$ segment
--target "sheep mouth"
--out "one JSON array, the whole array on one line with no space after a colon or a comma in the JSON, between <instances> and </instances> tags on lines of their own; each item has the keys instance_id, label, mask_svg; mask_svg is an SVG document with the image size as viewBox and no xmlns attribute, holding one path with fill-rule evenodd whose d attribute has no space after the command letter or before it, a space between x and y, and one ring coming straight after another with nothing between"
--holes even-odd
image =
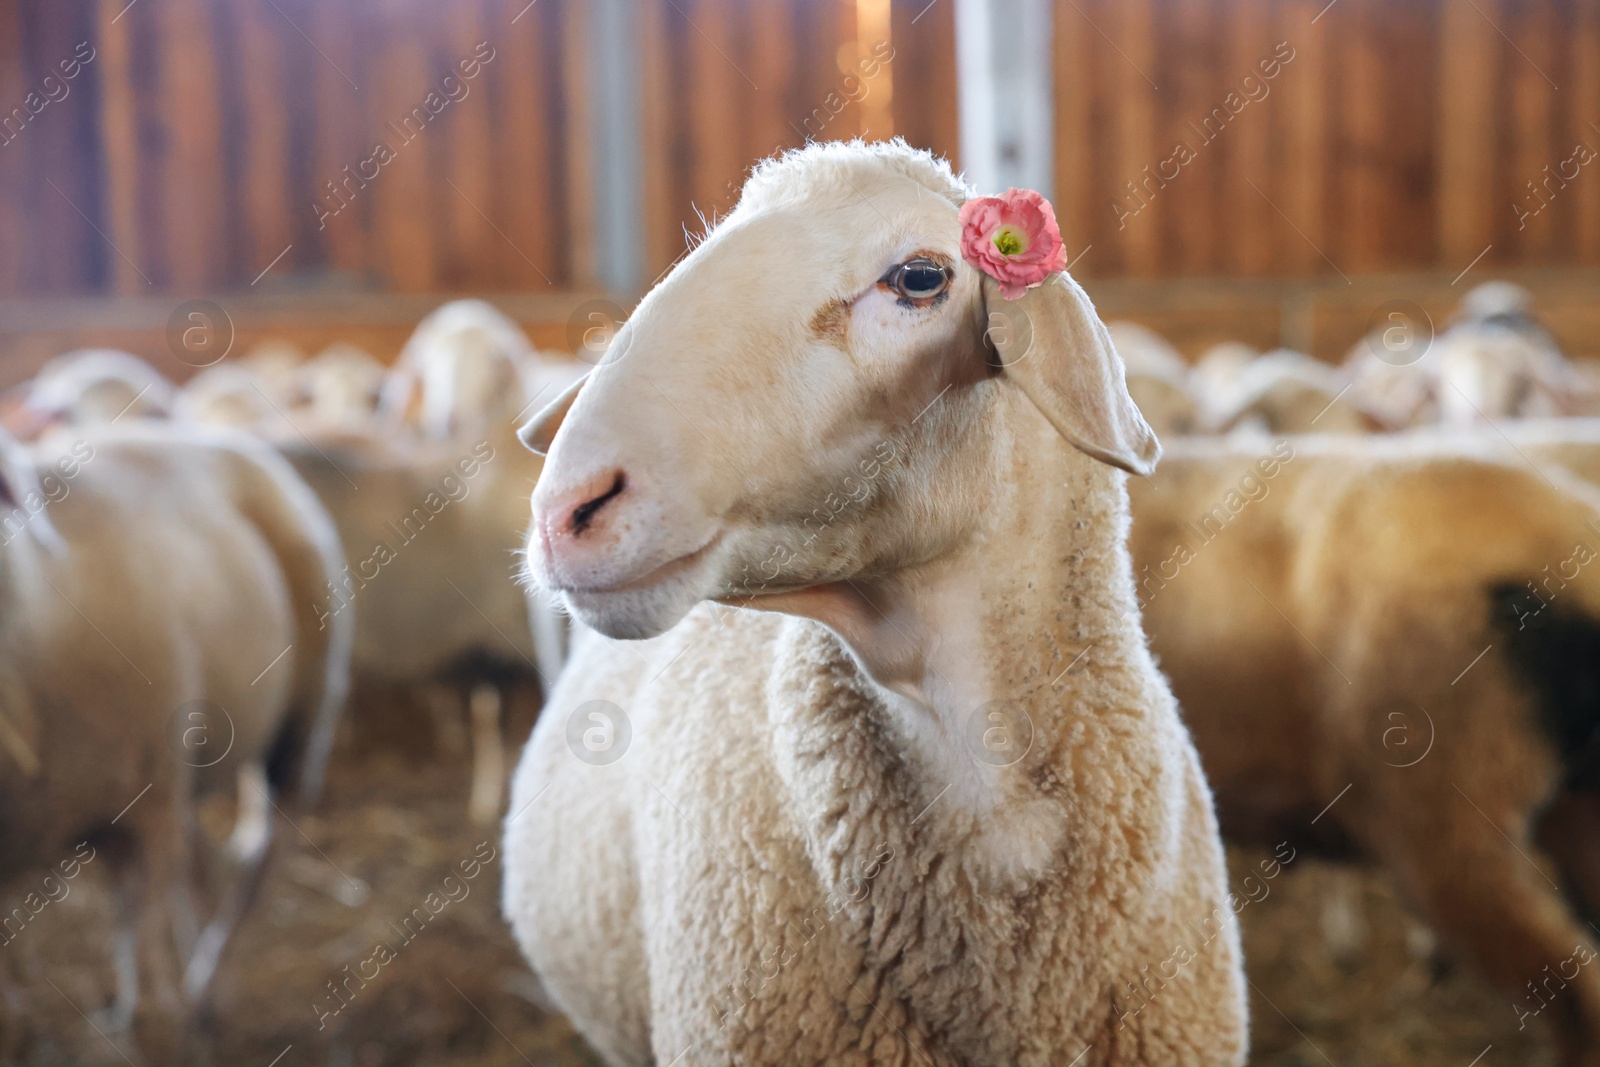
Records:
<instances>
[{"instance_id":1,"label":"sheep mouth","mask_svg":"<svg viewBox=\"0 0 1600 1067\"><path fill-rule=\"evenodd\" d=\"M699 565L721 542L723 532L719 531L697 549L666 561L640 576L620 583L588 586L557 586L556 592L585 596L634 593L649 589L682 577Z\"/></svg>"}]
</instances>

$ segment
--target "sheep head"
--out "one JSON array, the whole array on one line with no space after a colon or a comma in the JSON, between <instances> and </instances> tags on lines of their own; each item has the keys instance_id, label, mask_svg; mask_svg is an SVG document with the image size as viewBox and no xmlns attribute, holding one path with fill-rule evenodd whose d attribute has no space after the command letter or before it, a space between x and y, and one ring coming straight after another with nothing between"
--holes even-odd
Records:
<instances>
[{"instance_id":1,"label":"sheep head","mask_svg":"<svg viewBox=\"0 0 1600 1067\"><path fill-rule=\"evenodd\" d=\"M485 429L510 424L525 403L523 376L526 365L533 357L533 347L519 326L495 307L481 300L456 300L441 306L423 319L405 345L378 402L382 419L392 426L415 424L426 436L443 439L480 433Z\"/></svg>"},{"instance_id":2,"label":"sheep head","mask_svg":"<svg viewBox=\"0 0 1600 1067\"><path fill-rule=\"evenodd\" d=\"M533 497L528 559L533 579L561 595L578 618L612 637L644 638L667 630L702 598L809 614L807 597L858 576L891 573L939 557L979 525L1007 459L1007 424L1019 396L1083 453L1129 470L1148 472L1159 449L1128 395L1119 358L1081 288L1061 273L1016 301L1002 300L993 281L961 260L958 211L968 192L943 163L898 143L813 145L757 168L733 211L638 306L595 371L524 428L523 441L549 457Z\"/></svg>"},{"instance_id":3,"label":"sheep head","mask_svg":"<svg viewBox=\"0 0 1600 1067\"><path fill-rule=\"evenodd\" d=\"M1442 423L1469 428L1486 419L1549 417L1564 414L1563 400L1572 391L1564 359L1511 329L1470 324L1451 330L1438 340L1433 369Z\"/></svg>"},{"instance_id":4,"label":"sheep head","mask_svg":"<svg viewBox=\"0 0 1600 1067\"><path fill-rule=\"evenodd\" d=\"M32 424L22 436L34 437L54 423L85 425L110 423L123 418L167 418L172 412L177 388L153 367L133 354L115 349L78 349L54 358L41 369L27 390L24 406L32 417Z\"/></svg>"}]
</instances>

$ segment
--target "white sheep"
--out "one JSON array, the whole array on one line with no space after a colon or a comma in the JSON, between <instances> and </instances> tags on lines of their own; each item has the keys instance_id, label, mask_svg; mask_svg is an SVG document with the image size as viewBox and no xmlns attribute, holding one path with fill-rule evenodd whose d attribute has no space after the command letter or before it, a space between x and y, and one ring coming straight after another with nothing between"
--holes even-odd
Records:
<instances>
[{"instance_id":1,"label":"white sheep","mask_svg":"<svg viewBox=\"0 0 1600 1067\"><path fill-rule=\"evenodd\" d=\"M1160 449L1124 389L1120 361L1082 289L1061 273L1013 304L960 257L958 207L970 194L943 163L900 143L813 145L757 167L734 211L639 304L607 362L524 431L549 460L533 499L530 565L597 634L583 633L518 767L506 829L505 911L527 958L586 1037L614 1064L1240 1064L1247 1023L1237 935L1206 780L1140 628L1128 555L1125 469L1148 473ZM762 610L695 607L709 599Z\"/></svg>"},{"instance_id":2,"label":"white sheep","mask_svg":"<svg viewBox=\"0 0 1600 1067\"><path fill-rule=\"evenodd\" d=\"M443 305L422 320L404 346L385 385L380 406L385 422L396 427L405 427L437 440L467 437L520 419L529 400L528 380L537 364L550 361L538 355L518 324L483 300L456 300ZM574 368L551 395L572 382L585 369L581 364L562 362Z\"/></svg>"},{"instance_id":3,"label":"white sheep","mask_svg":"<svg viewBox=\"0 0 1600 1067\"><path fill-rule=\"evenodd\" d=\"M1503 429L1507 439L1517 451L1513 456L1523 459L1541 469L1551 463L1561 466L1594 485L1600 486L1600 417L1583 418L1533 419L1507 423Z\"/></svg>"},{"instance_id":4,"label":"white sheep","mask_svg":"<svg viewBox=\"0 0 1600 1067\"><path fill-rule=\"evenodd\" d=\"M498 811L503 758L499 756L499 696L491 709L473 710L488 698L468 699L466 692L487 684L491 696L520 674L533 673L534 656L523 599L513 580L515 543L525 523L525 495L534 480L522 473L527 466L513 446L485 439L469 444L410 442L346 435L301 441L283 440L279 447L332 513L346 549L346 563L326 591L330 614L357 613L353 666L357 676L380 682L424 686L436 713L453 721L472 709L475 767L471 810L475 821L491 822Z\"/></svg>"},{"instance_id":5,"label":"white sheep","mask_svg":"<svg viewBox=\"0 0 1600 1067\"><path fill-rule=\"evenodd\" d=\"M1567 415L1579 417L1600 417L1600 360L1586 359L1572 361L1571 374L1572 380Z\"/></svg>"},{"instance_id":6,"label":"white sheep","mask_svg":"<svg viewBox=\"0 0 1600 1067\"><path fill-rule=\"evenodd\" d=\"M1261 354L1258 350L1241 342L1224 342L1212 346L1203 353L1190 372L1189 386L1198 403L1200 421L1203 426L1215 426L1223 422L1223 410L1231 405L1236 383L1241 372Z\"/></svg>"},{"instance_id":7,"label":"white sheep","mask_svg":"<svg viewBox=\"0 0 1600 1067\"><path fill-rule=\"evenodd\" d=\"M1381 866L1418 914L1510 997L1520 1023L1552 1022L1570 1065L1600 1064L1600 969L1586 968L1552 982L1546 970L1597 939L1579 917L1600 903L1600 875L1593 844L1600 821L1600 706L1594 701L1600 652L1600 494L1523 444L1550 481L1494 438L1428 434L1358 439L1319 436L1251 442L1187 439L1168 448L1157 477L1130 482L1137 589L1153 647L1175 690L1214 788L1224 833L1236 841L1352 851ZM1578 891L1569 903L1527 857L1543 844Z\"/></svg>"},{"instance_id":8,"label":"white sheep","mask_svg":"<svg viewBox=\"0 0 1600 1067\"><path fill-rule=\"evenodd\" d=\"M1532 295L1516 284L1496 279L1470 290L1424 365L1434 376L1442 423L1463 428L1477 425L1483 419L1539 417L1565 414L1575 382L1569 364L1553 337L1532 316Z\"/></svg>"},{"instance_id":9,"label":"white sheep","mask_svg":"<svg viewBox=\"0 0 1600 1067\"><path fill-rule=\"evenodd\" d=\"M527 520L527 497L543 463L518 444L510 423L475 440L437 441L368 435L325 435L282 439L278 445L332 513L346 549L347 563L329 591L330 610L339 614L349 605L357 611L354 669L362 677L380 682L424 687L431 709L448 732L464 716L470 721L474 769L469 810L474 821L490 824L500 813L506 760L502 750L501 719L505 695L517 681L536 676L544 693L560 660L551 665L530 630L528 605L513 578Z\"/></svg>"},{"instance_id":10,"label":"white sheep","mask_svg":"<svg viewBox=\"0 0 1600 1067\"><path fill-rule=\"evenodd\" d=\"M1396 323L1381 325L1350 350L1345 366L1354 387L1350 398L1392 429L1436 423L1458 428L1481 426L1484 421L1556 416L1581 411L1588 390L1550 334L1531 317L1531 296L1520 287L1502 280L1483 284L1466 294L1459 309L1436 338L1428 338L1419 324L1396 317Z\"/></svg>"},{"instance_id":11,"label":"white sheep","mask_svg":"<svg viewBox=\"0 0 1600 1067\"><path fill-rule=\"evenodd\" d=\"M1294 349L1277 348L1258 357L1240 369L1231 386L1222 392L1211 409L1212 429L1226 433L1241 429L1269 433L1367 433L1373 423L1347 399L1349 384L1337 369Z\"/></svg>"},{"instance_id":12,"label":"white sheep","mask_svg":"<svg viewBox=\"0 0 1600 1067\"><path fill-rule=\"evenodd\" d=\"M11 429L24 439L36 438L50 426L63 423L79 426L107 424L124 419L165 418L172 412L177 390L173 383L144 360L124 350L104 348L77 349L47 361L23 391L22 410L13 416Z\"/></svg>"},{"instance_id":13,"label":"white sheep","mask_svg":"<svg viewBox=\"0 0 1600 1067\"><path fill-rule=\"evenodd\" d=\"M500 723L508 686L533 673L546 693L565 659L566 622L548 598L533 591L526 601L505 583L525 527L525 500L543 464L514 440L519 417L559 394L581 376L584 365L537 354L517 324L485 301L461 300L442 305L419 324L381 390L379 425L367 440L296 439L284 433L276 437L335 514L357 569L377 544L396 541L391 528L446 476L455 462L481 463L488 474L471 482L472 501L454 511L419 548L406 550L403 561L384 582L386 607L362 614L355 658L359 672L387 681L424 683L436 715L452 721L465 710L472 724L474 768L470 810L475 821L492 822L499 812L505 765ZM480 443L493 460L472 457ZM440 612L457 620L441 628ZM357 492L371 480L380 491ZM380 426L392 440L377 439Z\"/></svg>"},{"instance_id":14,"label":"white sheep","mask_svg":"<svg viewBox=\"0 0 1600 1067\"><path fill-rule=\"evenodd\" d=\"M227 363L248 372L263 389L274 405L286 410L298 407L304 400L301 375L306 359L305 352L294 343L278 337L259 342L243 355L229 359Z\"/></svg>"},{"instance_id":15,"label":"white sheep","mask_svg":"<svg viewBox=\"0 0 1600 1067\"><path fill-rule=\"evenodd\" d=\"M1128 390L1146 421L1161 439L1193 432L1198 426L1198 408L1188 384L1189 369L1177 350L1152 330L1134 323L1122 321L1106 324L1114 345L1123 362Z\"/></svg>"},{"instance_id":16,"label":"white sheep","mask_svg":"<svg viewBox=\"0 0 1600 1067\"><path fill-rule=\"evenodd\" d=\"M1358 342L1348 351L1341 368L1351 390L1345 395L1356 409L1367 414L1384 430L1397 430L1428 425L1438 421L1439 408L1433 380L1429 373L1415 366L1409 345L1425 343L1406 332L1408 326L1392 327L1398 333L1391 341L1393 349L1383 349L1384 329ZM1425 351L1415 359L1427 358ZM1378 356L1379 350L1384 350L1385 357Z\"/></svg>"},{"instance_id":17,"label":"white sheep","mask_svg":"<svg viewBox=\"0 0 1600 1067\"><path fill-rule=\"evenodd\" d=\"M150 1061L170 1063L178 1035L203 997L233 929L254 897L273 836L271 798L296 778L307 799L319 789L346 687L350 634L348 619L320 622L317 609L341 556L333 525L305 485L265 446L246 437L150 423L88 429L64 449L59 434L31 454L0 436L0 498L6 504L0 552L0 760L8 765L0 795L0 823L6 826L2 899L19 902L41 870L77 855L80 841L110 870L117 899L116 1019L133 1022ZM231 844L233 877L203 931L174 927L175 892L192 903L204 897L190 882L196 794L237 790L241 809Z\"/></svg>"},{"instance_id":18,"label":"white sheep","mask_svg":"<svg viewBox=\"0 0 1600 1067\"><path fill-rule=\"evenodd\" d=\"M386 370L385 366L364 350L348 343L337 342L328 346L300 367L298 391L304 397L303 422L308 427L327 432L359 432L373 426Z\"/></svg>"},{"instance_id":19,"label":"white sheep","mask_svg":"<svg viewBox=\"0 0 1600 1067\"><path fill-rule=\"evenodd\" d=\"M267 440L277 440L295 436L289 413L273 397L273 389L245 365L225 362L202 370L185 383L177 398L174 413L180 420L249 431Z\"/></svg>"}]
</instances>

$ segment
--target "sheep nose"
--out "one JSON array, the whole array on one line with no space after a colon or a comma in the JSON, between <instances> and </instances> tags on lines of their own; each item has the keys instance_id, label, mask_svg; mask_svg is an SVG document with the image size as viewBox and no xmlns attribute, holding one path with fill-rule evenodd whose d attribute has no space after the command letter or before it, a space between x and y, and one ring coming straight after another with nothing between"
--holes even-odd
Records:
<instances>
[{"instance_id":1,"label":"sheep nose","mask_svg":"<svg viewBox=\"0 0 1600 1067\"><path fill-rule=\"evenodd\" d=\"M548 534L554 536L582 537L592 531L602 531L608 506L627 490L627 476L621 469L614 469L597 476L584 485L563 494L547 508L545 526Z\"/></svg>"}]
</instances>

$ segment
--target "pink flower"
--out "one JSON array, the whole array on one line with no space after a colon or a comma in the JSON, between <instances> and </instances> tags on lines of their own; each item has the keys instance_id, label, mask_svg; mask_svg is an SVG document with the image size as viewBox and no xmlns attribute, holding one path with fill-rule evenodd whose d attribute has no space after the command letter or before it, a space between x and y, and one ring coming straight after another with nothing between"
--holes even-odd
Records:
<instances>
[{"instance_id":1,"label":"pink flower","mask_svg":"<svg viewBox=\"0 0 1600 1067\"><path fill-rule=\"evenodd\" d=\"M999 197L980 197L969 200L959 209L962 226L961 252L969 264L998 280L1002 294L1008 301L1020 298L1027 289L1041 284L1050 273L1066 269L1064 246L1052 207L1044 197L1032 190L1012 188Z\"/></svg>"}]
</instances>

